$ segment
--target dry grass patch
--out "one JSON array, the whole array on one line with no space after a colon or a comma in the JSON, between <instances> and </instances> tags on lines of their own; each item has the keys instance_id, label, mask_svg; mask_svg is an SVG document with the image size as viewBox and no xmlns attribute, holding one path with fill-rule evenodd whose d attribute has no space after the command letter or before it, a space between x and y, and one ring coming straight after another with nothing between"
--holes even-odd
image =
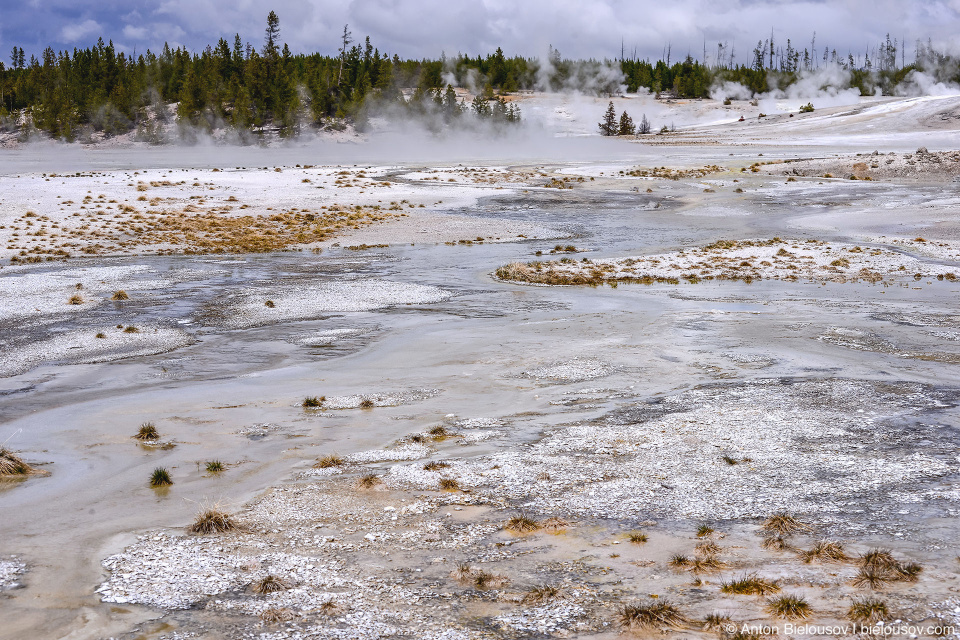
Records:
<instances>
[{"instance_id":1,"label":"dry grass patch","mask_svg":"<svg viewBox=\"0 0 960 640\"><path fill-rule=\"evenodd\" d=\"M372 473L363 476L357 480L357 487L363 489L371 489L383 483L378 475Z\"/></svg>"},{"instance_id":2,"label":"dry grass patch","mask_svg":"<svg viewBox=\"0 0 960 640\"><path fill-rule=\"evenodd\" d=\"M313 468L321 469L326 468L339 467L344 465L346 461L343 457L335 453L331 453L323 456L317 459L313 466Z\"/></svg>"},{"instance_id":3,"label":"dry grass patch","mask_svg":"<svg viewBox=\"0 0 960 640\"><path fill-rule=\"evenodd\" d=\"M505 529L514 533L521 534L530 533L539 530L541 527L540 523L533 519L521 514L508 520L504 526Z\"/></svg>"},{"instance_id":4,"label":"dry grass patch","mask_svg":"<svg viewBox=\"0 0 960 640\"><path fill-rule=\"evenodd\" d=\"M623 605L618 614L619 625L626 630L636 630L654 627L676 627L685 623L686 619L678 608L664 601L657 601L649 603L638 603Z\"/></svg>"},{"instance_id":5,"label":"dry grass patch","mask_svg":"<svg viewBox=\"0 0 960 640\"><path fill-rule=\"evenodd\" d=\"M742 576L730 582L725 582L721 583L721 591L728 594L765 596L779 593L781 589L779 585L776 581L760 577L755 574Z\"/></svg>"},{"instance_id":6,"label":"dry grass patch","mask_svg":"<svg viewBox=\"0 0 960 640\"><path fill-rule=\"evenodd\" d=\"M118 290L112 295L111 300L118 301L123 301L129 299L129 295L123 290Z\"/></svg>"},{"instance_id":7,"label":"dry grass patch","mask_svg":"<svg viewBox=\"0 0 960 640\"><path fill-rule=\"evenodd\" d=\"M202 510L197 516L194 522L189 529L191 532L205 535L230 531L240 528L230 515L216 506Z\"/></svg>"},{"instance_id":8,"label":"dry grass patch","mask_svg":"<svg viewBox=\"0 0 960 640\"><path fill-rule=\"evenodd\" d=\"M521 600L521 604L528 604L539 605L562 597L563 593L562 588L551 585L542 585L529 589Z\"/></svg>"},{"instance_id":9,"label":"dry grass patch","mask_svg":"<svg viewBox=\"0 0 960 640\"><path fill-rule=\"evenodd\" d=\"M318 408L323 406L323 404L326 400L325 396L315 397L317 396L309 396L304 398L301 404L302 408Z\"/></svg>"},{"instance_id":10,"label":"dry grass patch","mask_svg":"<svg viewBox=\"0 0 960 640\"><path fill-rule=\"evenodd\" d=\"M16 453L0 445L0 477L10 476L27 475L34 472L33 468L22 460Z\"/></svg>"},{"instance_id":11,"label":"dry grass patch","mask_svg":"<svg viewBox=\"0 0 960 640\"><path fill-rule=\"evenodd\" d=\"M887 618L889 613L886 603L880 600L867 598L860 600L855 600L851 605L847 613L848 618L855 622L865 624L871 624Z\"/></svg>"},{"instance_id":12,"label":"dry grass patch","mask_svg":"<svg viewBox=\"0 0 960 640\"><path fill-rule=\"evenodd\" d=\"M439 481L438 486L440 490L449 491L460 491L460 486L457 480L452 478L443 478Z\"/></svg>"},{"instance_id":13,"label":"dry grass patch","mask_svg":"<svg viewBox=\"0 0 960 640\"><path fill-rule=\"evenodd\" d=\"M154 441L159 440L160 435L153 422L144 422L139 428L137 434L133 436L136 439L143 441Z\"/></svg>"},{"instance_id":14,"label":"dry grass patch","mask_svg":"<svg viewBox=\"0 0 960 640\"><path fill-rule=\"evenodd\" d=\"M780 597L769 600L767 604L767 609L770 614L780 618L789 619L807 619L813 611L808 602L802 596L792 595L785 595Z\"/></svg>"},{"instance_id":15,"label":"dry grass patch","mask_svg":"<svg viewBox=\"0 0 960 640\"><path fill-rule=\"evenodd\" d=\"M288 622L294 619L295 616L292 610L286 607L272 607L267 609L266 609L259 614L260 619L267 623L279 623Z\"/></svg>"},{"instance_id":16,"label":"dry grass patch","mask_svg":"<svg viewBox=\"0 0 960 640\"><path fill-rule=\"evenodd\" d=\"M433 461L426 463L423 467L423 469L429 471L438 471L445 468L449 468L451 465L448 463L440 461Z\"/></svg>"},{"instance_id":17,"label":"dry grass patch","mask_svg":"<svg viewBox=\"0 0 960 640\"><path fill-rule=\"evenodd\" d=\"M268 594L288 590L293 586L290 582L282 578L272 575L268 575L260 580L251 583L251 589L258 594Z\"/></svg>"},{"instance_id":18,"label":"dry grass patch","mask_svg":"<svg viewBox=\"0 0 960 640\"><path fill-rule=\"evenodd\" d=\"M765 536L787 536L804 531L809 531L811 528L793 516L785 512L781 512L769 516L761 526Z\"/></svg>"},{"instance_id":19,"label":"dry grass patch","mask_svg":"<svg viewBox=\"0 0 960 640\"><path fill-rule=\"evenodd\" d=\"M633 544L643 544L647 542L648 538L647 534L640 532L631 532L627 534L628 541Z\"/></svg>"},{"instance_id":20,"label":"dry grass patch","mask_svg":"<svg viewBox=\"0 0 960 640\"><path fill-rule=\"evenodd\" d=\"M845 562L851 559L845 552L843 546L840 542L823 541L819 541L810 550L801 551L800 555L805 563L809 563L815 560L826 562Z\"/></svg>"}]
</instances>

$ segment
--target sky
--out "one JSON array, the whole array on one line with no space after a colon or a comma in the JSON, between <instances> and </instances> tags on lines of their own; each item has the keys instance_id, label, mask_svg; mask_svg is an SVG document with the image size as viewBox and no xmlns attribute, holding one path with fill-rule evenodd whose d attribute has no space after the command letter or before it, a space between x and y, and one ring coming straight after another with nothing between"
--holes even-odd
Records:
<instances>
[{"instance_id":1,"label":"sky","mask_svg":"<svg viewBox=\"0 0 960 640\"><path fill-rule=\"evenodd\" d=\"M940 49L960 54L960 0L452 0L275 0L266 3L255 0L0 0L0 60L8 64L11 47L22 47L29 58L51 45L56 51L94 46L99 36L127 53L162 50L164 42L197 51L223 37L232 45L235 33L258 48L262 46L267 14L272 8L280 17L281 39L295 52L335 53L345 23L358 42L368 35L379 51L411 58L488 54L500 46L507 55L543 56L551 45L568 58L618 58L622 43L628 55L658 60L669 43L674 61L688 54L702 60L705 42L709 61L717 55L717 43L726 43L739 62L749 63L758 40L773 36L779 45L791 38L794 48L810 48L814 33L816 54L822 55L823 47L857 55L889 36L907 43L906 60L912 60L915 40L931 41Z\"/></svg>"}]
</instances>

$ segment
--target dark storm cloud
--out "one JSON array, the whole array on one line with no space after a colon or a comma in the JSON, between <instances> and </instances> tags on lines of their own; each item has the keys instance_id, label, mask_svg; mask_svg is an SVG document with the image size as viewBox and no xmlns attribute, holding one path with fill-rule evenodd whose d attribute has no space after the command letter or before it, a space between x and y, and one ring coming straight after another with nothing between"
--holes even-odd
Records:
<instances>
[{"instance_id":1,"label":"dark storm cloud","mask_svg":"<svg viewBox=\"0 0 960 640\"><path fill-rule=\"evenodd\" d=\"M734 47L739 61L748 61L756 42L773 34L779 44L790 38L794 47L809 47L815 32L818 53L825 45L841 53L859 53L881 41L887 34L907 43L910 58L915 40L930 40L943 49L960 50L954 33L960 21L960 0L926 0L918 3L899 0L810 0L795 2L772 0L608 0L589 2L566 0L354 0L347 3L333 0L276 0L268 5L252 0L31 0L15 4L6 0L0 30L0 50L6 55L14 44L37 56L47 44L58 50L90 46L101 36L127 51L159 50L165 42L198 50L222 37L232 44L235 32L258 48L262 43L266 14L271 7L281 18L282 39L295 51L335 52L343 25L348 22L356 40L368 35L379 50L411 57L487 53L499 46L508 54L541 55L551 44L568 57L618 57L622 41L628 53L656 59L669 43L675 60L689 53L701 58L705 42L708 55L714 55L719 41Z\"/></svg>"}]
</instances>

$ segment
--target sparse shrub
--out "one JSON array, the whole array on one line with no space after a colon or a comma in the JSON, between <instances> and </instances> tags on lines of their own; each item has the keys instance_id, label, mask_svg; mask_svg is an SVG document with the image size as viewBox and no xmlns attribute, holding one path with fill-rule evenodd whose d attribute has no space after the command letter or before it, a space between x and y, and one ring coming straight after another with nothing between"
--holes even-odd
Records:
<instances>
[{"instance_id":1,"label":"sparse shrub","mask_svg":"<svg viewBox=\"0 0 960 640\"><path fill-rule=\"evenodd\" d=\"M321 457L319 457L312 467L321 469L324 468L338 467L345 464L345 459L341 456L335 453L331 453Z\"/></svg>"},{"instance_id":2,"label":"sparse shrub","mask_svg":"<svg viewBox=\"0 0 960 640\"><path fill-rule=\"evenodd\" d=\"M382 483L382 482L378 475L374 474L367 474L358 479L357 484L358 487L364 489L370 489Z\"/></svg>"},{"instance_id":3,"label":"sparse shrub","mask_svg":"<svg viewBox=\"0 0 960 640\"><path fill-rule=\"evenodd\" d=\"M755 574L742 576L738 579L728 582L721 583L721 591L724 593L742 595L757 595L762 596L774 594L780 592L780 588L777 582L760 577Z\"/></svg>"},{"instance_id":4,"label":"sparse shrub","mask_svg":"<svg viewBox=\"0 0 960 640\"><path fill-rule=\"evenodd\" d=\"M208 461L205 466L207 473L218 473L222 472L227 468L222 461L216 460Z\"/></svg>"},{"instance_id":5,"label":"sparse shrub","mask_svg":"<svg viewBox=\"0 0 960 640\"><path fill-rule=\"evenodd\" d=\"M0 477L8 476L23 475L29 474L33 471L32 467L23 461L16 453L0 445Z\"/></svg>"},{"instance_id":6,"label":"sparse shrub","mask_svg":"<svg viewBox=\"0 0 960 640\"><path fill-rule=\"evenodd\" d=\"M632 532L628 534L628 541L633 544L643 544L648 541L648 537L645 533L639 532Z\"/></svg>"},{"instance_id":7,"label":"sparse shrub","mask_svg":"<svg viewBox=\"0 0 960 640\"><path fill-rule=\"evenodd\" d=\"M154 441L159 439L160 435L153 422L146 422L140 425L138 432L134 437L135 438L142 441Z\"/></svg>"},{"instance_id":8,"label":"sparse shrub","mask_svg":"<svg viewBox=\"0 0 960 640\"><path fill-rule=\"evenodd\" d=\"M266 577L252 583L251 587L255 593L262 594L268 594L277 592L287 590L292 586L289 582L279 577L272 575L267 575Z\"/></svg>"},{"instance_id":9,"label":"sparse shrub","mask_svg":"<svg viewBox=\"0 0 960 640\"><path fill-rule=\"evenodd\" d=\"M432 428L427 432L436 439L442 439L452 435L443 425L439 425Z\"/></svg>"},{"instance_id":10,"label":"sparse shrub","mask_svg":"<svg viewBox=\"0 0 960 640\"><path fill-rule=\"evenodd\" d=\"M786 595L772 599L768 602L767 609L774 616L787 619L806 619L810 614L812 610L808 602L802 596L792 595Z\"/></svg>"},{"instance_id":11,"label":"sparse shrub","mask_svg":"<svg viewBox=\"0 0 960 640\"><path fill-rule=\"evenodd\" d=\"M457 480L452 478L443 478L438 482L439 489L447 491L456 491L460 490L460 486Z\"/></svg>"},{"instance_id":12,"label":"sparse shrub","mask_svg":"<svg viewBox=\"0 0 960 640\"><path fill-rule=\"evenodd\" d=\"M173 484L172 480L167 469L162 467L157 467L153 472L151 476L150 483L150 487L161 487L168 486Z\"/></svg>"},{"instance_id":13,"label":"sparse shrub","mask_svg":"<svg viewBox=\"0 0 960 640\"><path fill-rule=\"evenodd\" d=\"M118 301L129 300L129 295L123 290L118 290L112 295L111 300Z\"/></svg>"},{"instance_id":14,"label":"sparse shrub","mask_svg":"<svg viewBox=\"0 0 960 640\"><path fill-rule=\"evenodd\" d=\"M849 609L847 614L850 619L855 622L869 624L874 623L885 618L889 615L888 609L886 605L883 601L875 599L854 600Z\"/></svg>"},{"instance_id":15,"label":"sparse shrub","mask_svg":"<svg viewBox=\"0 0 960 640\"><path fill-rule=\"evenodd\" d=\"M317 397L313 396L309 396L304 398L301 404L302 408L317 408L322 406L325 401L325 396Z\"/></svg>"},{"instance_id":16,"label":"sparse shrub","mask_svg":"<svg viewBox=\"0 0 960 640\"><path fill-rule=\"evenodd\" d=\"M660 626L674 627L684 623L685 618L676 607L664 601L657 601L646 604L633 604L623 605L618 614L620 626L625 629L632 630Z\"/></svg>"},{"instance_id":17,"label":"sparse shrub","mask_svg":"<svg viewBox=\"0 0 960 640\"><path fill-rule=\"evenodd\" d=\"M432 461L427 463L423 467L423 469L429 471L437 471L441 469L448 468L450 467L450 464L445 462L439 461Z\"/></svg>"},{"instance_id":18,"label":"sparse shrub","mask_svg":"<svg viewBox=\"0 0 960 640\"><path fill-rule=\"evenodd\" d=\"M216 506L202 510L199 514L190 528L190 532L201 534L208 534L225 532L237 529L237 525L230 515L220 509Z\"/></svg>"},{"instance_id":19,"label":"sparse shrub","mask_svg":"<svg viewBox=\"0 0 960 640\"><path fill-rule=\"evenodd\" d=\"M806 105L802 105L799 110L799 113L809 113L814 112L814 107L810 101Z\"/></svg>"},{"instance_id":20,"label":"sparse shrub","mask_svg":"<svg viewBox=\"0 0 960 640\"><path fill-rule=\"evenodd\" d=\"M367 398L363 400L359 403L359 408L364 409L370 409L374 408L375 404L372 399Z\"/></svg>"},{"instance_id":21,"label":"sparse shrub","mask_svg":"<svg viewBox=\"0 0 960 640\"><path fill-rule=\"evenodd\" d=\"M515 533L527 533L535 531L541 528L539 523L533 519L521 514L510 519L504 526L504 528Z\"/></svg>"}]
</instances>

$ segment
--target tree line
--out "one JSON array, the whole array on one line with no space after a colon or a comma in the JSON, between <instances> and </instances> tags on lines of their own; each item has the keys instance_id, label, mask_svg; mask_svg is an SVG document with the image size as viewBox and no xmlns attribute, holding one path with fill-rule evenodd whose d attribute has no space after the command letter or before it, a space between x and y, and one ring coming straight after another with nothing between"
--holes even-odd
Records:
<instances>
[{"instance_id":1,"label":"tree line","mask_svg":"<svg viewBox=\"0 0 960 640\"><path fill-rule=\"evenodd\" d=\"M270 11L262 45L259 49L235 35L232 44L223 38L198 53L165 45L160 52L149 51L134 57L99 39L95 46L70 52L46 48L40 57L26 57L22 48L13 47L9 64L0 61L0 128L27 132L37 129L59 139L74 140L82 131L99 131L109 135L135 131L146 140L158 139L171 119L191 130L230 127L242 132L274 131L283 137L297 135L305 125L342 128L347 121L362 130L372 115L401 112L422 118L434 127L451 126L469 112L477 119L506 124L520 121L520 109L501 96L518 91L575 89L599 95L613 95L625 85L626 91L670 92L678 97L703 98L718 81L738 82L756 93L791 85L812 63L810 52L798 53L788 39L786 50L774 47L772 40L759 42L751 65L734 65L732 53L726 58L722 44L712 66L688 56L671 64L669 48L664 60L569 60L552 47L546 59L507 57L500 48L486 56L407 60L380 51L366 38L360 45L345 26L336 55L294 54L281 42L279 17ZM930 47L912 65L896 65L898 46L887 39L875 59L833 58L852 73L852 84L866 94L879 85L888 93L912 70L936 65L939 70L959 67ZM477 97L469 104L458 100L454 87L469 87Z\"/></svg>"}]
</instances>

